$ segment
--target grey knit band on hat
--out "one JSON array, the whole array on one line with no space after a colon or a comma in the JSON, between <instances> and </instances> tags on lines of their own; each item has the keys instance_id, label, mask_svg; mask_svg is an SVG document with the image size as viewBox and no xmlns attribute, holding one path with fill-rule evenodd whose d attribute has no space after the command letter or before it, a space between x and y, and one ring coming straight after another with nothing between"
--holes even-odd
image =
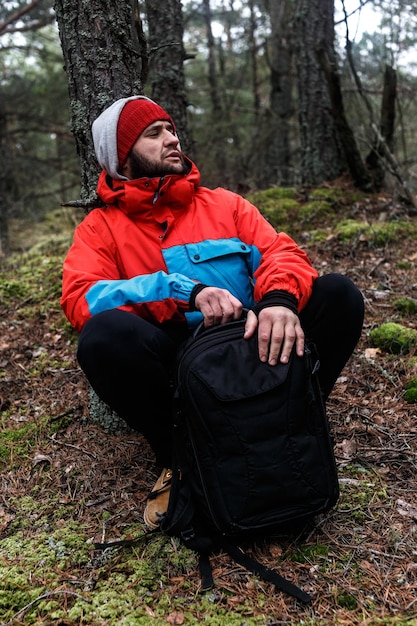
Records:
<instances>
[{"instance_id":1,"label":"grey knit band on hat","mask_svg":"<svg viewBox=\"0 0 417 626\"><path fill-rule=\"evenodd\" d=\"M120 99L116 101L99 115L92 125L92 132L94 147L98 162L103 169L113 178L121 180L126 180L128 179L117 171L119 167L117 145L117 129L119 117L122 110L126 103L133 100L142 99L154 102L145 96L140 95Z\"/></svg>"}]
</instances>

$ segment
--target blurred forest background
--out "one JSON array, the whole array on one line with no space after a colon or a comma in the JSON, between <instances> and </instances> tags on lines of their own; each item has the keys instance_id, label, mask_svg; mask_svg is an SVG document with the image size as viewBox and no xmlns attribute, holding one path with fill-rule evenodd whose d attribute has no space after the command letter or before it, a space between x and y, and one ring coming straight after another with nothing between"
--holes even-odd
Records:
<instances>
[{"instance_id":1,"label":"blurred forest background","mask_svg":"<svg viewBox=\"0 0 417 626\"><path fill-rule=\"evenodd\" d=\"M10 226L21 220L36 222L63 203L93 197L98 170L91 147L90 125L93 119L116 98L142 92L160 102L175 118L183 148L200 168L205 186L223 185L242 193L277 186L306 186L347 179L366 192L385 189L406 199L414 210L417 185L417 3L400 0L172 0L124 0L115 4L109 0L2 0L0 12L0 258L15 248Z\"/></svg>"}]
</instances>

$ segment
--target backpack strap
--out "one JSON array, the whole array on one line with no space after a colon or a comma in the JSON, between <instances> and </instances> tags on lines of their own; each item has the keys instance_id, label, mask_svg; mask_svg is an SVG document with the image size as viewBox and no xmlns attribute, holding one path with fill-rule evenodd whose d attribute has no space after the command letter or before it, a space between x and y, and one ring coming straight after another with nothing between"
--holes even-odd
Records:
<instances>
[{"instance_id":1,"label":"backpack strap","mask_svg":"<svg viewBox=\"0 0 417 626\"><path fill-rule=\"evenodd\" d=\"M313 600L311 596L300 588L281 576L275 571L263 565L251 557L240 548L233 544L226 542L223 543L223 547L228 554L238 563L248 570L257 575L264 580L272 583L277 589L294 597L305 604L309 603Z\"/></svg>"},{"instance_id":2,"label":"backpack strap","mask_svg":"<svg viewBox=\"0 0 417 626\"><path fill-rule=\"evenodd\" d=\"M209 555L205 552L199 552L199 569L201 581L201 591L207 591L215 587Z\"/></svg>"}]
</instances>

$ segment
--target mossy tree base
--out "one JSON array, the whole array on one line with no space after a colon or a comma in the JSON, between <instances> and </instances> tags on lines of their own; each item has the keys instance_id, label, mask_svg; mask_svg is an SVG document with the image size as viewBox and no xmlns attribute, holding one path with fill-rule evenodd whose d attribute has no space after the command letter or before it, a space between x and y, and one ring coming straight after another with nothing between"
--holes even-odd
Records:
<instances>
[{"instance_id":1,"label":"mossy tree base","mask_svg":"<svg viewBox=\"0 0 417 626\"><path fill-rule=\"evenodd\" d=\"M101 400L91 387L90 389L89 394L89 402L90 416L93 421L100 424L105 431L110 434L114 434L118 435L133 432L123 419L118 416L110 407Z\"/></svg>"}]
</instances>

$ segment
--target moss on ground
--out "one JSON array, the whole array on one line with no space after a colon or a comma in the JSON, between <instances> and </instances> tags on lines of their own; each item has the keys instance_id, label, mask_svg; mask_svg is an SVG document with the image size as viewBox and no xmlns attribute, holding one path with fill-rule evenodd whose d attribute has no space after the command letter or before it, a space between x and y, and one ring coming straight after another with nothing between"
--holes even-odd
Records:
<instances>
[{"instance_id":1,"label":"moss on ground","mask_svg":"<svg viewBox=\"0 0 417 626\"><path fill-rule=\"evenodd\" d=\"M27 527L17 531L2 540L0 544L0 614L5 618L9 619L25 607L53 589L61 587L63 577L67 576L71 579L71 572L86 564L90 558L90 547L78 524L69 521L59 527L49 524L45 517L38 518L35 511L40 508L39 504L26 498L23 502L19 503L21 513L27 510L29 523ZM42 605L50 603L49 598L39 602L41 613ZM28 616L26 624L33 623ZM43 615L48 616L50 606Z\"/></svg>"},{"instance_id":2,"label":"moss on ground","mask_svg":"<svg viewBox=\"0 0 417 626\"><path fill-rule=\"evenodd\" d=\"M328 626L339 623L402 626L416 626L415 618L383 602L381 590L366 594L369 570L362 566L375 544L390 557L407 541L415 547L415 531L405 536L394 523L390 529L385 526L384 508L393 508L393 495L386 486L384 474L352 462L340 468L341 499L328 521L322 519L310 534L282 544L284 553L269 561L289 570L295 581L322 591L323 595L315 598L312 609L301 607L251 576L219 558L214 573L217 586L208 592L198 593L199 578L196 556L170 538L154 535L127 547L96 550L93 542L107 522L110 528L115 509L98 507L96 512L87 514L93 506L83 493L64 498L65 491L88 479L88 457L84 456L78 467L45 460L37 465L33 463L35 450L43 451L53 435L64 438L71 423L71 415L51 420L51 409L48 402L40 407L23 404L4 407L0 424L0 455L3 502L0 506L0 623L15 625L58 624L76 626L160 626L172 623L238 626L271 626L285 621L296 626ZM308 231L311 243L337 236L344 245L360 240L372 246L384 246L396 237L415 237L413 222L407 229L402 222L383 222L372 225L359 220L341 220L350 214L352 202L361 202L362 197L348 197L345 191L324 188L301 193L294 189L272 190L251 200L275 223L294 220L293 233ZM59 312L60 276L62 261L70 240L69 234L55 234L52 221L45 229L51 228L52 238L45 237L40 244L7 261L0 272L0 300L5 311L10 310L18 323L32 325L47 321L47 330L61 336L62 342L75 344L76 335ZM34 387L51 368L66 367L38 344L31 347L38 354L36 361L25 366L24 377ZM133 515L126 526L115 527L114 533L121 538L138 536L145 530ZM400 298L394 307L395 315L413 316L413 303ZM113 479L118 471L131 479L130 470L113 467L105 494L113 493ZM413 580L399 584L394 576L391 598ZM415 345L406 334L398 353ZM120 509L127 505L127 495L116 493ZM373 571L386 576L377 561ZM362 421L358 430L361 438L366 436ZM415 378L410 377L410 391L417 386ZM395 470L399 472L405 463L402 458ZM372 346L375 336L372 330L368 338ZM392 337L387 344L394 355ZM389 559L389 567L402 562ZM343 409L342 397L337 409ZM381 539L381 528L387 535Z\"/></svg>"},{"instance_id":3,"label":"moss on ground","mask_svg":"<svg viewBox=\"0 0 417 626\"><path fill-rule=\"evenodd\" d=\"M414 222L404 221L380 222L370 223L359 220L351 219L344 219L337 224L335 230L336 234L342 242L347 243L357 240L360 240L374 247L383 247L390 243L397 241L399 238L414 237L417 233L417 227Z\"/></svg>"},{"instance_id":4,"label":"moss on ground","mask_svg":"<svg viewBox=\"0 0 417 626\"><path fill-rule=\"evenodd\" d=\"M394 301L393 305L396 311L397 311L404 316L415 316L417 313L417 301L412 298L406 298L402 297L404 298L399 298Z\"/></svg>"},{"instance_id":5,"label":"moss on ground","mask_svg":"<svg viewBox=\"0 0 417 626\"><path fill-rule=\"evenodd\" d=\"M406 327L400 324L393 322L388 322L370 331L369 337L371 345L392 354L402 355L408 353L417 346L417 332L415 329Z\"/></svg>"},{"instance_id":6,"label":"moss on ground","mask_svg":"<svg viewBox=\"0 0 417 626\"><path fill-rule=\"evenodd\" d=\"M414 376L406 382L405 387L404 398L407 403L412 404L417 403L417 376Z\"/></svg>"},{"instance_id":7,"label":"moss on ground","mask_svg":"<svg viewBox=\"0 0 417 626\"><path fill-rule=\"evenodd\" d=\"M349 244L361 241L372 247L383 247L401 238L414 237L417 233L417 226L414 221L406 220L364 221L350 217L354 207L358 204L365 202L366 198L363 193L353 190L323 187L301 193L293 188L275 188L253 193L248 198L265 216L277 230L283 230L295 238L308 234L309 241L321 243L334 234L342 243Z\"/></svg>"}]
</instances>

